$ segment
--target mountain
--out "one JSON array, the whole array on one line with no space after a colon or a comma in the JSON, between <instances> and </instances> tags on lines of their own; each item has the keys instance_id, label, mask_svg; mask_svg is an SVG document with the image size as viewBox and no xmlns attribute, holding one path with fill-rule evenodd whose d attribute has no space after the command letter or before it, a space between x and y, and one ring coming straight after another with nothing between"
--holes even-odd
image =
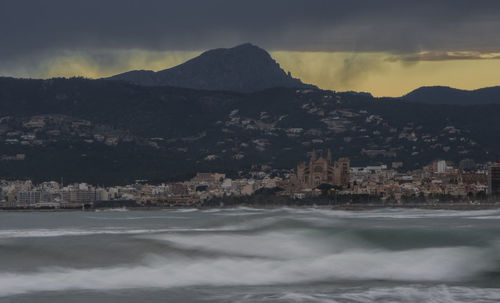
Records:
<instances>
[{"instance_id":1,"label":"mountain","mask_svg":"<svg viewBox=\"0 0 500 303\"><path fill-rule=\"evenodd\" d=\"M442 86L430 86L426 87L421 87L400 98L407 101L430 104L443 104L464 105L487 104L500 104L500 86L490 87L473 90L463 90Z\"/></svg>"},{"instance_id":2,"label":"mountain","mask_svg":"<svg viewBox=\"0 0 500 303\"><path fill-rule=\"evenodd\" d=\"M401 161L406 169L421 167L436 159L444 159L457 162L465 158L472 158L479 162L498 159L500 154L500 140L495 140L500 129L500 104L466 106L420 104L391 99L378 99L365 94L340 93L315 89L275 88L247 94L224 91L208 91L162 86L141 86L122 81L92 80L78 78L39 80L0 78L0 178L30 178L35 182L65 178L65 182L85 181L94 184L125 184L141 178L153 181L184 180L191 177L197 172L225 172L231 177L246 176L252 168L265 164L277 169L291 170L314 148L319 152L331 148L334 158L345 156L351 158L352 166L368 165Z\"/></svg>"},{"instance_id":3,"label":"mountain","mask_svg":"<svg viewBox=\"0 0 500 303\"><path fill-rule=\"evenodd\" d=\"M264 50L251 44L243 44L232 48L208 50L199 56L172 68L156 72L143 70L137 71L131 71L113 76L107 79L122 80L141 85L150 86L170 86L209 90L219 90L241 92L252 92L274 87L314 88L314 86L305 84L286 73L274 59Z\"/></svg>"}]
</instances>

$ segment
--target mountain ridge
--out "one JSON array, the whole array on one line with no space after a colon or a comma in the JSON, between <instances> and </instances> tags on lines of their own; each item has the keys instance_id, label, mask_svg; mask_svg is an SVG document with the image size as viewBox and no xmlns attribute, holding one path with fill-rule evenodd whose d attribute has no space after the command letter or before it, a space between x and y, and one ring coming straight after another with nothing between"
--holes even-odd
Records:
<instances>
[{"instance_id":1,"label":"mountain ridge","mask_svg":"<svg viewBox=\"0 0 500 303\"><path fill-rule=\"evenodd\" d=\"M65 179L69 182L81 181L96 184L128 184L138 179L157 180L184 180L191 177L197 172L226 172L230 176L243 176L255 165L264 164L277 169L291 169L313 149L325 151L331 149L333 158L345 156L350 158L354 166L385 164L402 161L405 169L420 167L440 158L457 162L465 158L470 158L480 162L495 160L500 153L500 141L491 139L497 136L500 125L498 104L469 106L439 105L404 102L391 98L374 98L368 95L336 92L316 89L272 88L248 94L222 91L207 91L176 87L135 85L122 81L94 80L81 78L40 80L0 78L0 178L22 179L30 178L36 181ZM21 154L24 160L12 160Z\"/></svg>"},{"instance_id":2,"label":"mountain ridge","mask_svg":"<svg viewBox=\"0 0 500 303\"><path fill-rule=\"evenodd\" d=\"M464 105L487 104L500 104L500 86L485 87L473 90L466 90L454 88L446 86L422 86L399 98L400 99L411 102L430 104L443 104Z\"/></svg>"},{"instance_id":3,"label":"mountain ridge","mask_svg":"<svg viewBox=\"0 0 500 303\"><path fill-rule=\"evenodd\" d=\"M230 48L219 48L206 51L200 55L174 67L159 71L139 70L130 71L109 77L108 80L120 80L146 86L170 86L217 91L254 92L269 88L276 87L317 88L316 86L302 83L300 79L293 78L290 73L286 73L267 51L252 44L246 43Z\"/></svg>"}]
</instances>

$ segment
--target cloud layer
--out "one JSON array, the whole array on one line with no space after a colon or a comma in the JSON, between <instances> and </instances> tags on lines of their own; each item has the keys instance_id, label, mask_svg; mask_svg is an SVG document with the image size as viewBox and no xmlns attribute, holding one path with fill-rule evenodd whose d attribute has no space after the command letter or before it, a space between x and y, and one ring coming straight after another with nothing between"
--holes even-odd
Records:
<instances>
[{"instance_id":1,"label":"cloud layer","mask_svg":"<svg viewBox=\"0 0 500 303\"><path fill-rule=\"evenodd\" d=\"M0 36L1 42L0 59L61 49L70 50L136 48L151 50L198 50L228 46L249 41L271 50L342 51L373 51L412 52L426 50L443 50L447 51L500 49L500 37L497 33L500 23L500 1L484 0L471 1L459 0L426 1L382 0L377 1L365 0L340 1L330 0L258 0L246 1L224 0L191 0L175 1L145 0L141 1L125 0L2 0L0 4Z\"/></svg>"},{"instance_id":2,"label":"cloud layer","mask_svg":"<svg viewBox=\"0 0 500 303\"><path fill-rule=\"evenodd\" d=\"M419 62L471 61L488 61L499 58L500 50L500 0L442 0L438 1L388 0L245 0L105 0L1 0L0 5L0 76L41 77L80 75L91 77L106 76L135 68L162 69L180 63L203 50L220 47L229 47L245 42L251 42L273 52L295 75L333 84L320 87L340 89L360 89L373 87L361 85L376 74L380 76L394 74L401 66L411 67ZM432 70L422 63L419 70Z\"/></svg>"}]
</instances>

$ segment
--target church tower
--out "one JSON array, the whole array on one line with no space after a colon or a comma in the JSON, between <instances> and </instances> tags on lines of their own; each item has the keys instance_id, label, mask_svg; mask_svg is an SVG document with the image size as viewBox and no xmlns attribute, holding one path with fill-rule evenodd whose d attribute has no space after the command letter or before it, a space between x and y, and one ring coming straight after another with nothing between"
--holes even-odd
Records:
<instances>
[{"instance_id":1,"label":"church tower","mask_svg":"<svg viewBox=\"0 0 500 303\"><path fill-rule=\"evenodd\" d=\"M312 163L316 161L316 150L314 149L313 148L311 157L310 162Z\"/></svg>"},{"instance_id":2,"label":"church tower","mask_svg":"<svg viewBox=\"0 0 500 303\"><path fill-rule=\"evenodd\" d=\"M341 158L334 162L332 158L332 154L330 149L328 149L326 158L322 156L318 158L315 149L313 150L308 164L303 162L298 164L297 169L297 180L300 187L313 188L323 183L344 187L349 186L350 168L350 162L348 158Z\"/></svg>"}]
</instances>

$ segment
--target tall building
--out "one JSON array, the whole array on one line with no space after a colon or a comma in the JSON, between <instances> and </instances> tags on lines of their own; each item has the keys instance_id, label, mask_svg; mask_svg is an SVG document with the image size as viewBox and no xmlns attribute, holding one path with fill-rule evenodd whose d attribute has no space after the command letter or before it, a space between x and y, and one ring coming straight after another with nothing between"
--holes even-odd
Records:
<instances>
[{"instance_id":1,"label":"tall building","mask_svg":"<svg viewBox=\"0 0 500 303\"><path fill-rule=\"evenodd\" d=\"M445 160L440 160L433 163L433 169L435 173L440 173L438 174L445 173L446 171L447 165Z\"/></svg>"},{"instance_id":2,"label":"tall building","mask_svg":"<svg viewBox=\"0 0 500 303\"><path fill-rule=\"evenodd\" d=\"M488 193L493 196L500 196L500 161L497 161L496 163L489 167L488 174Z\"/></svg>"},{"instance_id":3,"label":"tall building","mask_svg":"<svg viewBox=\"0 0 500 303\"><path fill-rule=\"evenodd\" d=\"M88 203L95 202L96 200L96 191L91 189L86 190L71 188L69 189L64 189L62 192L62 201L66 202L75 203Z\"/></svg>"},{"instance_id":4,"label":"tall building","mask_svg":"<svg viewBox=\"0 0 500 303\"><path fill-rule=\"evenodd\" d=\"M17 201L19 205L32 205L37 203L40 202L41 198L41 192L37 190L27 190L25 191L21 191L17 193Z\"/></svg>"},{"instance_id":5,"label":"tall building","mask_svg":"<svg viewBox=\"0 0 500 303\"><path fill-rule=\"evenodd\" d=\"M318 158L315 150L313 150L309 163L299 163L297 167L297 182L302 187L308 187L312 188L321 184L329 184L334 186L345 187L349 186L350 170L350 160L347 158L341 158L334 162L332 160L331 150L329 150L326 158L321 156Z\"/></svg>"},{"instance_id":6,"label":"tall building","mask_svg":"<svg viewBox=\"0 0 500 303\"><path fill-rule=\"evenodd\" d=\"M334 162L334 185L340 186L342 187L346 187L349 185L350 179L350 159L345 157L343 157Z\"/></svg>"}]
</instances>

